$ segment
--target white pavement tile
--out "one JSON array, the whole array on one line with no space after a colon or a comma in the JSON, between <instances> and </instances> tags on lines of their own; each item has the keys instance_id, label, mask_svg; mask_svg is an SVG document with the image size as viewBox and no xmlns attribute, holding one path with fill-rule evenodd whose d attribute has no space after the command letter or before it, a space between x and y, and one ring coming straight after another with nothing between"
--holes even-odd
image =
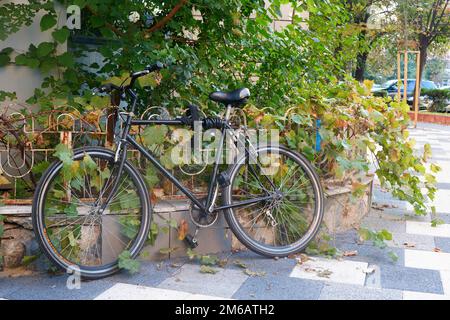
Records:
<instances>
[{"instance_id":1,"label":"white pavement tile","mask_svg":"<svg viewBox=\"0 0 450 320\"><path fill-rule=\"evenodd\" d=\"M312 258L300 265L295 266L289 277L294 277L298 278L333 282L358 285L364 285L366 276L365 270L367 269L369 263L344 260L340 260L320 258Z\"/></svg>"},{"instance_id":2,"label":"white pavement tile","mask_svg":"<svg viewBox=\"0 0 450 320\"><path fill-rule=\"evenodd\" d=\"M200 273L200 266L192 264L184 264L178 271L178 272L158 285L159 288L184 291L199 294L217 296L231 298L234 294L249 277L241 270L231 269L215 268L217 272L214 274Z\"/></svg>"},{"instance_id":3,"label":"white pavement tile","mask_svg":"<svg viewBox=\"0 0 450 320\"><path fill-rule=\"evenodd\" d=\"M406 232L409 234L414 234L431 236L436 237L450 237L450 224L444 224L438 225L434 227L428 222L410 221L406 221Z\"/></svg>"},{"instance_id":4,"label":"white pavement tile","mask_svg":"<svg viewBox=\"0 0 450 320\"><path fill-rule=\"evenodd\" d=\"M409 291L403 291L403 300L450 300L450 296L448 295L443 295L428 293Z\"/></svg>"},{"instance_id":5,"label":"white pavement tile","mask_svg":"<svg viewBox=\"0 0 450 320\"><path fill-rule=\"evenodd\" d=\"M202 295L194 294L186 292L150 287L128 284L122 283L118 283L96 297L95 300L220 300L225 299L220 297Z\"/></svg>"},{"instance_id":6,"label":"white pavement tile","mask_svg":"<svg viewBox=\"0 0 450 320\"><path fill-rule=\"evenodd\" d=\"M450 271L448 270L441 270L440 272L441 280L443 288L444 294L450 296Z\"/></svg>"},{"instance_id":7,"label":"white pavement tile","mask_svg":"<svg viewBox=\"0 0 450 320\"><path fill-rule=\"evenodd\" d=\"M450 253L434 252L418 250L411 250L407 249L405 252L405 267L410 267L415 268L437 270L450 270Z\"/></svg>"}]
</instances>

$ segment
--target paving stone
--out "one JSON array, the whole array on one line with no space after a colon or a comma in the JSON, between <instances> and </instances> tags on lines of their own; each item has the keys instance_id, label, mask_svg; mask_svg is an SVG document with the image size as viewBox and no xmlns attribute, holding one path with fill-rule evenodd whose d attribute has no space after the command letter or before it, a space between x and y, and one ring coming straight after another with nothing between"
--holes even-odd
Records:
<instances>
[{"instance_id":1,"label":"paving stone","mask_svg":"<svg viewBox=\"0 0 450 320\"><path fill-rule=\"evenodd\" d=\"M100 294L94 300L201 300L219 300L223 298L215 296L198 295L186 292L180 291L157 288L142 286L119 283Z\"/></svg>"},{"instance_id":2,"label":"paving stone","mask_svg":"<svg viewBox=\"0 0 450 320\"><path fill-rule=\"evenodd\" d=\"M319 297L319 300L402 300L402 292L398 290L370 288L361 286L344 284L333 283L326 283L323 288Z\"/></svg>"},{"instance_id":3,"label":"paving stone","mask_svg":"<svg viewBox=\"0 0 450 320\"><path fill-rule=\"evenodd\" d=\"M388 219L382 218L370 217L368 217L364 219L362 223L362 227L363 227L378 231L384 229L388 230L390 232L404 233L406 228L405 222L403 221L393 221Z\"/></svg>"},{"instance_id":4,"label":"paving stone","mask_svg":"<svg viewBox=\"0 0 450 320\"><path fill-rule=\"evenodd\" d=\"M441 280L443 288L444 294L450 296L450 271L448 270L441 270L440 272Z\"/></svg>"},{"instance_id":5,"label":"paving stone","mask_svg":"<svg viewBox=\"0 0 450 320\"><path fill-rule=\"evenodd\" d=\"M359 244L353 243L353 244L345 242L341 243L336 243L336 247L342 252L355 250L359 253L355 256L346 257L347 260L354 261L359 261L366 262L370 264L381 265L385 264L388 265L404 265L404 250L396 247L382 249L371 245L369 241L364 244ZM390 257L389 252L393 252L397 255L398 259L395 261Z\"/></svg>"},{"instance_id":6,"label":"paving stone","mask_svg":"<svg viewBox=\"0 0 450 320\"><path fill-rule=\"evenodd\" d=\"M314 257L300 265L296 265L289 277L291 277L314 280L326 281L350 284L364 285L365 281L366 273L364 272L367 268L368 264L364 262L344 260L329 259Z\"/></svg>"},{"instance_id":7,"label":"paving stone","mask_svg":"<svg viewBox=\"0 0 450 320\"><path fill-rule=\"evenodd\" d=\"M57 276L51 277L44 275L40 276L27 277L9 278L9 286L15 289L4 295L1 296L10 300L74 300L93 299L102 292L111 287L113 284L107 281L102 280L90 281L85 281L81 282L80 289L67 289L67 276Z\"/></svg>"},{"instance_id":8,"label":"paving stone","mask_svg":"<svg viewBox=\"0 0 450 320\"><path fill-rule=\"evenodd\" d=\"M218 296L226 298L230 298L239 288L248 277L242 270L225 269L217 267L213 268L218 272L215 274L200 273L200 265L186 264L180 268L178 272L158 285L159 288L184 291L192 293Z\"/></svg>"},{"instance_id":9,"label":"paving stone","mask_svg":"<svg viewBox=\"0 0 450 320\"><path fill-rule=\"evenodd\" d=\"M450 241L448 238L436 237L434 238L435 242L435 247L440 249L442 251L440 252L450 253Z\"/></svg>"},{"instance_id":10,"label":"paving stone","mask_svg":"<svg viewBox=\"0 0 450 320\"><path fill-rule=\"evenodd\" d=\"M317 300L324 285L324 282L312 280L283 277L277 277L269 276L259 277L255 276L247 279L233 296L234 299L265 300Z\"/></svg>"},{"instance_id":11,"label":"paving stone","mask_svg":"<svg viewBox=\"0 0 450 320\"><path fill-rule=\"evenodd\" d=\"M434 270L419 269L395 266L380 265L381 281L381 287L384 288L413 291L416 291L432 293L443 294L443 289L439 272Z\"/></svg>"},{"instance_id":12,"label":"paving stone","mask_svg":"<svg viewBox=\"0 0 450 320\"><path fill-rule=\"evenodd\" d=\"M445 213L439 212L436 214L438 219L441 219L444 223L449 224L450 224L450 213Z\"/></svg>"},{"instance_id":13,"label":"paving stone","mask_svg":"<svg viewBox=\"0 0 450 320\"><path fill-rule=\"evenodd\" d=\"M253 271L264 272L268 275L284 276L288 277L297 263L297 259L282 258L275 260L275 259L263 257L257 254L250 251L244 251L231 255L228 259L228 264L227 268L232 268L243 271L241 266L237 265L237 262L243 263L248 268Z\"/></svg>"},{"instance_id":14,"label":"paving stone","mask_svg":"<svg viewBox=\"0 0 450 320\"><path fill-rule=\"evenodd\" d=\"M423 269L438 270L450 270L450 253L437 252L433 252L418 250L405 250L405 266L407 267Z\"/></svg>"},{"instance_id":15,"label":"paving stone","mask_svg":"<svg viewBox=\"0 0 450 320\"><path fill-rule=\"evenodd\" d=\"M438 225L434 227L429 223L427 222L407 221L406 224L406 232L410 234L424 235L431 236L442 237L446 237L450 238L450 224L444 224Z\"/></svg>"},{"instance_id":16,"label":"paving stone","mask_svg":"<svg viewBox=\"0 0 450 320\"><path fill-rule=\"evenodd\" d=\"M114 284L119 282L123 283L140 285L151 286L157 286L163 281L172 276L178 269L170 267L170 265L178 263L181 264L185 262L180 262L175 259L171 259L173 260L160 262L145 261L141 261L141 267L139 272L132 275L125 271L124 271L103 280L110 282Z\"/></svg>"},{"instance_id":17,"label":"paving stone","mask_svg":"<svg viewBox=\"0 0 450 320\"><path fill-rule=\"evenodd\" d=\"M442 295L429 293L418 292L410 291L404 291L403 294L403 300L450 300L450 296L446 295Z\"/></svg>"},{"instance_id":18,"label":"paving stone","mask_svg":"<svg viewBox=\"0 0 450 320\"><path fill-rule=\"evenodd\" d=\"M389 241L386 241L388 247L394 247L406 249L407 248L413 246L414 249L423 250L429 250L429 251L433 250L436 246L435 242L435 238L431 236L412 234L393 232L392 233L393 240Z\"/></svg>"}]
</instances>

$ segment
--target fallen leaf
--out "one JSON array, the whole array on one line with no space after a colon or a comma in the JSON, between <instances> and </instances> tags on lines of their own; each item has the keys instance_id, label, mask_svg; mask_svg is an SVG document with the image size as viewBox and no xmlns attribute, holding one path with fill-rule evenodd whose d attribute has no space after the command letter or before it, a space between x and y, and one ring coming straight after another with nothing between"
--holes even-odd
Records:
<instances>
[{"instance_id":1,"label":"fallen leaf","mask_svg":"<svg viewBox=\"0 0 450 320\"><path fill-rule=\"evenodd\" d=\"M266 272L261 272L253 271L247 268L247 269L244 270L244 273L249 276L252 277L257 276L261 277L266 275Z\"/></svg>"},{"instance_id":2,"label":"fallen leaf","mask_svg":"<svg viewBox=\"0 0 450 320\"><path fill-rule=\"evenodd\" d=\"M356 250L353 250L349 251L345 251L343 254L344 257L356 256L358 255L358 251Z\"/></svg>"},{"instance_id":3,"label":"fallen leaf","mask_svg":"<svg viewBox=\"0 0 450 320\"><path fill-rule=\"evenodd\" d=\"M305 263L305 262L310 260L310 257L308 255L304 254L300 254L300 255L297 259L297 264L301 265L301 264Z\"/></svg>"},{"instance_id":4,"label":"fallen leaf","mask_svg":"<svg viewBox=\"0 0 450 320\"><path fill-rule=\"evenodd\" d=\"M235 265L243 269L247 269L247 265L239 260L235 260L234 262L234 266Z\"/></svg>"},{"instance_id":5,"label":"fallen leaf","mask_svg":"<svg viewBox=\"0 0 450 320\"><path fill-rule=\"evenodd\" d=\"M218 271L215 269L209 266L205 265L201 265L200 267L200 271L201 273L216 274Z\"/></svg>"},{"instance_id":6,"label":"fallen leaf","mask_svg":"<svg viewBox=\"0 0 450 320\"><path fill-rule=\"evenodd\" d=\"M316 273L318 277L329 278L332 273L330 270L326 269L325 270L321 270Z\"/></svg>"},{"instance_id":7,"label":"fallen leaf","mask_svg":"<svg viewBox=\"0 0 450 320\"><path fill-rule=\"evenodd\" d=\"M370 274L374 273L375 272L375 268L369 267L365 269L363 269L363 273Z\"/></svg>"},{"instance_id":8,"label":"fallen leaf","mask_svg":"<svg viewBox=\"0 0 450 320\"><path fill-rule=\"evenodd\" d=\"M436 247L436 248L433 249L434 252L441 252L441 249Z\"/></svg>"},{"instance_id":9,"label":"fallen leaf","mask_svg":"<svg viewBox=\"0 0 450 320\"><path fill-rule=\"evenodd\" d=\"M217 264L219 267L224 268L228 263L228 259L222 259L220 260L219 260Z\"/></svg>"},{"instance_id":10,"label":"fallen leaf","mask_svg":"<svg viewBox=\"0 0 450 320\"><path fill-rule=\"evenodd\" d=\"M178 228L178 238L180 241L184 240L188 232L189 228L187 221L183 219L180 223L179 227Z\"/></svg>"}]
</instances>

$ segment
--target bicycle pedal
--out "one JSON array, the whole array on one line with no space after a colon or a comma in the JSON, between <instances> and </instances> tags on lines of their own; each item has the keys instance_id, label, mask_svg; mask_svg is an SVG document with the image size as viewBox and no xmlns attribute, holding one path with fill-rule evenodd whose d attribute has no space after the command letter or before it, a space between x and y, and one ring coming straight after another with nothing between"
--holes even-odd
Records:
<instances>
[{"instance_id":1,"label":"bicycle pedal","mask_svg":"<svg viewBox=\"0 0 450 320\"><path fill-rule=\"evenodd\" d=\"M184 239L184 240L188 246L192 249L196 248L198 246L198 242L196 238L189 234L187 234Z\"/></svg>"}]
</instances>

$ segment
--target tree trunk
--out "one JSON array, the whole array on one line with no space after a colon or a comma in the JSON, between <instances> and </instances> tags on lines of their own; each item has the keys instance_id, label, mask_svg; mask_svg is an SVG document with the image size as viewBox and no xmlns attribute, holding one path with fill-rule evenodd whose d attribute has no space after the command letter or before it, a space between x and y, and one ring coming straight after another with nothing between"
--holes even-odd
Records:
<instances>
[{"instance_id":1,"label":"tree trunk","mask_svg":"<svg viewBox=\"0 0 450 320\"><path fill-rule=\"evenodd\" d=\"M419 74L419 78L417 83L416 81L416 86L419 86L419 98L420 96L421 84L423 73L424 72L427 60L427 53L429 45L429 38L424 35L420 35L419 40L420 61ZM415 104L415 100L416 98L414 94L413 105L414 106Z\"/></svg>"},{"instance_id":2,"label":"tree trunk","mask_svg":"<svg viewBox=\"0 0 450 320\"><path fill-rule=\"evenodd\" d=\"M368 55L369 53L365 51L363 52L358 54L356 68L354 73L354 77L357 81L362 82L364 81L364 75L366 68L367 61Z\"/></svg>"}]
</instances>

